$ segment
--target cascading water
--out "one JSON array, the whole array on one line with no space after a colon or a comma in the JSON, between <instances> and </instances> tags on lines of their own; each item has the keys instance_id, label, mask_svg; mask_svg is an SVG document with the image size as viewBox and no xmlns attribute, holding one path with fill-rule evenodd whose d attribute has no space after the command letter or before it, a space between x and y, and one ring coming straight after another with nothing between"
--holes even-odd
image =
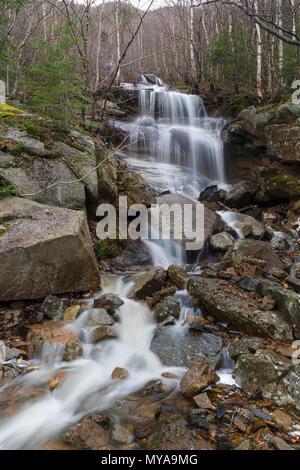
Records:
<instances>
[{"instance_id":1,"label":"cascading water","mask_svg":"<svg viewBox=\"0 0 300 470\"><path fill-rule=\"evenodd\" d=\"M124 303L118 310L120 321L114 325L118 337L95 345L91 343L91 333L96 326L91 321L93 309L81 314L78 319L67 327L77 331L83 347L83 356L71 362L63 361L63 349L59 346L46 343L40 357L34 361L38 369L18 378L0 388L0 402L4 403L11 394L19 396L12 415L9 408L0 422L0 449L35 449L52 439L60 438L63 431L87 415L107 410L119 399L140 390L145 384L154 379L162 380L172 389L178 390L178 379L162 378L162 373L170 372L180 378L186 370L181 367L164 367L157 356L151 351L150 346L155 328L152 312L145 304L128 299L127 295L132 284L119 276L102 280L102 294L108 292L118 294ZM131 148L122 154L130 166L134 166L155 189L158 193L166 189L195 199L207 184L224 183L223 145L220 136L220 130L223 124L223 120L208 118L201 98L170 90L158 80L156 85L150 85L145 77L139 88L140 119L132 123L128 123L129 129L136 129L131 136ZM185 250L173 240L148 240L147 244L155 265L161 264L166 268L171 264L186 264ZM179 341L180 335L189 329L181 327L188 316L199 315L184 291L177 294L181 300L181 315L171 331L175 341ZM113 380L111 374L115 367L125 367L130 374L124 381ZM48 385L51 378L62 372L67 376L56 389L50 391ZM228 368L227 358L222 367ZM132 85L127 84L123 86L133 89Z\"/></svg>"},{"instance_id":2,"label":"cascading water","mask_svg":"<svg viewBox=\"0 0 300 470\"><path fill-rule=\"evenodd\" d=\"M165 85L146 85L145 82L137 87L139 99L139 109L140 117L135 120L130 137L131 146L125 154L129 164L140 166L133 154L137 153L144 166L147 161L149 170L154 162L159 168L160 174L163 178L164 185L161 189L167 189L184 194L190 197L198 197L200 191L208 184L225 184L225 175L223 151L223 144L220 133L225 121L221 119L208 117L203 101L199 96L186 94L171 90ZM143 175L147 180L147 172ZM150 184L154 184L150 177Z\"/></svg>"}]
</instances>

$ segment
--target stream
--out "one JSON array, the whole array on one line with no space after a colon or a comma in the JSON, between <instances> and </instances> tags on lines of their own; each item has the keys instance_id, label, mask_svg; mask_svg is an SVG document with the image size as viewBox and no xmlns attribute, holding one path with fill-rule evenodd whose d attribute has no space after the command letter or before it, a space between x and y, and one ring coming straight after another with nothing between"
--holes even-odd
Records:
<instances>
[{"instance_id":1,"label":"stream","mask_svg":"<svg viewBox=\"0 0 300 470\"><path fill-rule=\"evenodd\" d=\"M0 402L8 405L2 405L2 418L0 422L0 449L38 449L48 442L61 440L64 432L87 415L103 412L113 407L115 403L140 390L152 380L161 380L171 393L177 393L180 379L187 368L175 360L173 365L164 366L159 357L150 347L156 328L152 312L145 303L130 300L127 295L133 284L136 275L103 275L102 280L102 290L93 297L80 299L88 307L92 307L94 299L106 293L116 293L124 302L118 311L119 321L114 324L118 337L92 345L90 338L91 330L86 327L86 313L81 314L69 328L75 328L82 343L83 353L81 358L68 362L62 359L63 351L52 343L44 345L41 355L32 360L36 369L0 387ZM118 153L119 158L124 159L130 168L142 175L157 195L167 191L184 196L196 201L201 191L210 184L217 184L221 187L226 187L225 166L222 141L220 135L224 123L222 119L208 118L202 98L171 90L159 80L156 85L150 84L143 76L141 84L135 86L139 93L140 116L125 125L131 130L136 129L131 135L129 149ZM185 250L174 242L166 240L147 240L146 244L151 255L153 265L160 265L166 268L171 264L186 265L187 261ZM188 325L183 325L185 317L201 315L201 311L194 306L186 291L180 291L175 294L181 303L181 315L175 324L166 327L170 344L180 345L188 333ZM221 383L234 384L231 374L233 364L228 355L225 343L217 369ZM52 377L56 377L60 372L66 372L66 377L57 388L51 391L47 385ZM129 374L125 380L112 380L111 373L117 367L125 368ZM219 213L229 225L233 220L228 214ZM15 399L12 404L8 399L12 395ZM175 378L161 377L167 373ZM125 87L134 87L128 83Z\"/></svg>"}]
</instances>

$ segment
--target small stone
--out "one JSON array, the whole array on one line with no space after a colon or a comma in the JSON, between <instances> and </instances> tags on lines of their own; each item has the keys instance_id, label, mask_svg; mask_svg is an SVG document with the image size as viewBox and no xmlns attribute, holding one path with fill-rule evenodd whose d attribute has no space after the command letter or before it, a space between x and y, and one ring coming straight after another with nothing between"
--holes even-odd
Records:
<instances>
[{"instance_id":1,"label":"small stone","mask_svg":"<svg viewBox=\"0 0 300 470\"><path fill-rule=\"evenodd\" d=\"M120 444L131 444L133 441L134 437L132 433L127 429L118 423L113 425L113 427L111 435L111 440L113 443Z\"/></svg>"},{"instance_id":2,"label":"small stone","mask_svg":"<svg viewBox=\"0 0 300 470\"><path fill-rule=\"evenodd\" d=\"M124 368L120 368L118 367L114 369L111 376L113 380L114 379L119 380L123 380L127 378L129 376L129 372Z\"/></svg>"},{"instance_id":3,"label":"small stone","mask_svg":"<svg viewBox=\"0 0 300 470\"><path fill-rule=\"evenodd\" d=\"M250 411L245 409L241 409L238 415L234 417L233 423L241 432L248 433L250 432L253 424L254 419L253 415Z\"/></svg>"},{"instance_id":4,"label":"small stone","mask_svg":"<svg viewBox=\"0 0 300 470\"><path fill-rule=\"evenodd\" d=\"M124 304L124 301L120 299L120 297L112 293L107 293L99 298L94 300L94 308L104 309L111 315L115 314L116 310Z\"/></svg>"},{"instance_id":5,"label":"small stone","mask_svg":"<svg viewBox=\"0 0 300 470\"><path fill-rule=\"evenodd\" d=\"M208 397L207 393L203 393L195 396L193 398L198 407L204 409L214 409L214 407Z\"/></svg>"},{"instance_id":6,"label":"small stone","mask_svg":"<svg viewBox=\"0 0 300 470\"><path fill-rule=\"evenodd\" d=\"M247 439L243 441L234 449L237 451L247 451L252 450L252 444L250 439Z\"/></svg>"},{"instance_id":7,"label":"small stone","mask_svg":"<svg viewBox=\"0 0 300 470\"><path fill-rule=\"evenodd\" d=\"M235 240L231 234L225 231L220 233L213 235L210 241L210 246L213 250L218 251L226 251L234 245Z\"/></svg>"},{"instance_id":8,"label":"small stone","mask_svg":"<svg viewBox=\"0 0 300 470\"><path fill-rule=\"evenodd\" d=\"M64 316L64 320L67 321L72 321L76 320L78 314L80 310L80 306L78 305L74 305L76 306L68 307L65 311Z\"/></svg>"},{"instance_id":9,"label":"small stone","mask_svg":"<svg viewBox=\"0 0 300 470\"><path fill-rule=\"evenodd\" d=\"M239 286L240 288L249 292L255 292L257 287L258 281L251 276L244 276L239 283Z\"/></svg>"},{"instance_id":10,"label":"small stone","mask_svg":"<svg viewBox=\"0 0 300 470\"><path fill-rule=\"evenodd\" d=\"M206 410L200 409L194 409L190 411L189 411L187 420L189 425L194 427L208 431L210 423L209 422L206 418L207 413Z\"/></svg>"},{"instance_id":11,"label":"small stone","mask_svg":"<svg viewBox=\"0 0 300 470\"><path fill-rule=\"evenodd\" d=\"M198 394L202 391L207 387L215 383L219 380L219 376L215 372L204 359L201 358L194 362L182 378L180 382L180 389L183 395L189 397L193 397Z\"/></svg>"},{"instance_id":12,"label":"small stone","mask_svg":"<svg viewBox=\"0 0 300 470\"><path fill-rule=\"evenodd\" d=\"M92 343L96 343L100 341L112 339L113 339L119 336L118 335L115 329L110 326L99 326L94 329L92 333L92 337L91 339Z\"/></svg>"},{"instance_id":13,"label":"small stone","mask_svg":"<svg viewBox=\"0 0 300 470\"><path fill-rule=\"evenodd\" d=\"M180 378L176 375L172 373L166 372L164 373L162 373L161 376L165 378L174 380L178 380Z\"/></svg>"},{"instance_id":14,"label":"small stone","mask_svg":"<svg viewBox=\"0 0 300 470\"><path fill-rule=\"evenodd\" d=\"M277 409L272 413L272 417L275 423L281 424L286 430L291 430L292 426L292 417L287 414L279 409Z\"/></svg>"},{"instance_id":15,"label":"small stone","mask_svg":"<svg viewBox=\"0 0 300 470\"><path fill-rule=\"evenodd\" d=\"M283 270L276 267L273 267L270 272L270 274L277 278L277 279L282 280L286 278L287 278L288 274Z\"/></svg>"},{"instance_id":16,"label":"small stone","mask_svg":"<svg viewBox=\"0 0 300 470\"><path fill-rule=\"evenodd\" d=\"M158 322L162 322L168 318L169 316L173 316L173 317L178 319L180 315L181 305L180 306L180 301L175 297L167 297L161 301L155 306L154 313L154 319Z\"/></svg>"},{"instance_id":17,"label":"small stone","mask_svg":"<svg viewBox=\"0 0 300 470\"><path fill-rule=\"evenodd\" d=\"M41 306L41 312L48 318L52 320L59 320L63 318L64 311L63 310L63 301L57 297L53 295L48 295L44 300Z\"/></svg>"}]
</instances>

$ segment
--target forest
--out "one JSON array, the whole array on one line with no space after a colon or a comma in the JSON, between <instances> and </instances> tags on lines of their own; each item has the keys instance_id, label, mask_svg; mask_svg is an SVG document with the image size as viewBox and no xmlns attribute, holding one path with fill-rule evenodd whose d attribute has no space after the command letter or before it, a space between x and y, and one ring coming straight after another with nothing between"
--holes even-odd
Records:
<instances>
[{"instance_id":1,"label":"forest","mask_svg":"<svg viewBox=\"0 0 300 470\"><path fill-rule=\"evenodd\" d=\"M7 94L10 99L19 100L36 109L67 115L74 114L74 109L88 115L92 112L93 102L106 93L113 84L137 80L140 74L155 71L167 83L193 91L208 90L229 93L257 95L260 100L271 100L276 94L288 97L291 93L291 85L299 75L299 0L221 1L166 1L157 7L154 0L143 7L142 3L134 4L124 1L115 2L88 0L83 2L47 0L4 0L1 4L1 16L0 77L7 83Z\"/></svg>"}]
</instances>

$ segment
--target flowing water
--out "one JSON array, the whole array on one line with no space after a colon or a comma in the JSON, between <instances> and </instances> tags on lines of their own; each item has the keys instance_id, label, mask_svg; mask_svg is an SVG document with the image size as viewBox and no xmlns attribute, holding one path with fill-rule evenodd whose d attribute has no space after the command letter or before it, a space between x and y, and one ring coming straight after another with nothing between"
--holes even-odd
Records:
<instances>
[{"instance_id":1,"label":"flowing water","mask_svg":"<svg viewBox=\"0 0 300 470\"><path fill-rule=\"evenodd\" d=\"M91 314L93 299L84 301L90 308L66 328L75 328L83 345L83 357L70 362L63 361L63 350L59 345L45 344L41 355L34 360L37 369L13 380L0 388L0 403L3 412L0 424L0 449L36 449L52 439L60 439L63 431L86 415L107 410L118 400L139 390L152 379L160 379L173 390L178 390L178 379L162 378L162 372L170 372L180 378L186 370L181 367L165 367L150 348L155 326L151 310L143 303L128 299L127 294L133 283L133 279L119 276L103 277L102 290L96 297L108 292L118 294L124 303L118 310L119 320L115 325L118 337L96 344L91 343L91 327L86 318ZM155 85L150 85L145 78L139 87L140 119L128 124L134 129L139 124L131 136L131 148L121 155L135 170L140 172L157 192L169 190L195 199L207 184L225 184L223 153L223 146L220 136L220 130L223 124L222 119L212 119L207 116L203 102L199 97L185 94L170 90L160 81ZM167 268L171 264L186 264L186 255L182 247L173 242L148 240L147 245L152 255L154 265L161 265ZM185 291L176 294L181 300L181 316L171 330L175 341L180 341L180 335L185 334L189 326L182 326L186 317L202 314L193 306ZM231 383L230 369L231 364L225 351L221 374L221 382ZM124 367L130 374L125 380L120 381L110 378L115 367ZM48 382L62 372L66 372L66 376L55 390L49 390Z\"/></svg>"}]
</instances>

